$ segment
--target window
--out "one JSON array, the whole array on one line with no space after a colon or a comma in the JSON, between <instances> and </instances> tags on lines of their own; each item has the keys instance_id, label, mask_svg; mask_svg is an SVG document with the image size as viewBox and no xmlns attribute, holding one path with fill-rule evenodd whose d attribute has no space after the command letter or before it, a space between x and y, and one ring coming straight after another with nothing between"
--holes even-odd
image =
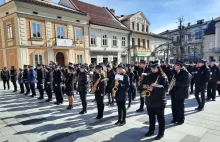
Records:
<instances>
[{"instance_id":1,"label":"window","mask_svg":"<svg viewBox=\"0 0 220 142\"><path fill-rule=\"evenodd\" d=\"M209 60L214 59L214 57L213 56L209 56Z\"/></svg>"},{"instance_id":2,"label":"window","mask_svg":"<svg viewBox=\"0 0 220 142\"><path fill-rule=\"evenodd\" d=\"M136 39L132 38L132 46L136 45L135 44L135 40Z\"/></svg>"},{"instance_id":3,"label":"window","mask_svg":"<svg viewBox=\"0 0 220 142\"><path fill-rule=\"evenodd\" d=\"M146 32L149 32L149 28L150 27L146 26Z\"/></svg>"},{"instance_id":4,"label":"window","mask_svg":"<svg viewBox=\"0 0 220 142\"><path fill-rule=\"evenodd\" d=\"M96 34L95 33L91 33L90 38L91 36L91 45L96 45Z\"/></svg>"},{"instance_id":5,"label":"window","mask_svg":"<svg viewBox=\"0 0 220 142\"><path fill-rule=\"evenodd\" d=\"M115 36L113 36L113 46L117 46L117 37Z\"/></svg>"},{"instance_id":6,"label":"window","mask_svg":"<svg viewBox=\"0 0 220 142\"><path fill-rule=\"evenodd\" d=\"M80 28L75 28L75 40L78 44L82 44L82 29Z\"/></svg>"},{"instance_id":7,"label":"window","mask_svg":"<svg viewBox=\"0 0 220 142\"><path fill-rule=\"evenodd\" d=\"M125 37L122 37L122 47L125 47L126 41Z\"/></svg>"},{"instance_id":8,"label":"window","mask_svg":"<svg viewBox=\"0 0 220 142\"><path fill-rule=\"evenodd\" d=\"M137 23L137 31L139 31L139 23Z\"/></svg>"},{"instance_id":9,"label":"window","mask_svg":"<svg viewBox=\"0 0 220 142\"><path fill-rule=\"evenodd\" d=\"M202 30L200 31L196 31L195 35L195 39L202 39L203 35L204 35L204 31Z\"/></svg>"},{"instance_id":10,"label":"window","mask_svg":"<svg viewBox=\"0 0 220 142\"><path fill-rule=\"evenodd\" d=\"M107 35L103 35L102 38L102 46L107 46Z\"/></svg>"},{"instance_id":11,"label":"window","mask_svg":"<svg viewBox=\"0 0 220 142\"><path fill-rule=\"evenodd\" d=\"M64 27L62 26L57 26L56 29L56 37L62 39L64 38Z\"/></svg>"},{"instance_id":12,"label":"window","mask_svg":"<svg viewBox=\"0 0 220 142\"><path fill-rule=\"evenodd\" d=\"M143 41L143 47L146 48L146 43L144 38Z\"/></svg>"},{"instance_id":13,"label":"window","mask_svg":"<svg viewBox=\"0 0 220 142\"><path fill-rule=\"evenodd\" d=\"M138 47L140 47L140 39L138 37Z\"/></svg>"},{"instance_id":14,"label":"window","mask_svg":"<svg viewBox=\"0 0 220 142\"><path fill-rule=\"evenodd\" d=\"M132 22L132 30L134 30L134 22Z\"/></svg>"},{"instance_id":15,"label":"window","mask_svg":"<svg viewBox=\"0 0 220 142\"><path fill-rule=\"evenodd\" d=\"M77 56L77 63L80 64L81 63L82 65L83 61L83 56L79 54Z\"/></svg>"},{"instance_id":16,"label":"window","mask_svg":"<svg viewBox=\"0 0 220 142\"><path fill-rule=\"evenodd\" d=\"M12 39L13 35L12 37L12 24L10 23L11 24L7 24L7 29L8 39Z\"/></svg>"},{"instance_id":17,"label":"window","mask_svg":"<svg viewBox=\"0 0 220 142\"><path fill-rule=\"evenodd\" d=\"M177 42L181 41L180 40L180 37L178 35L177 37Z\"/></svg>"},{"instance_id":18,"label":"window","mask_svg":"<svg viewBox=\"0 0 220 142\"><path fill-rule=\"evenodd\" d=\"M33 63L34 67L38 64L44 64L44 58L43 54L33 54Z\"/></svg>"},{"instance_id":19,"label":"window","mask_svg":"<svg viewBox=\"0 0 220 142\"><path fill-rule=\"evenodd\" d=\"M188 34L188 41L192 41L192 37L191 34Z\"/></svg>"},{"instance_id":20,"label":"window","mask_svg":"<svg viewBox=\"0 0 220 142\"><path fill-rule=\"evenodd\" d=\"M151 41L147 40L147 48L150 48L150 42Z\"/></svg>"},{"instance_id":21,"label":"window","mask_svg":"<svg viewBox=\"0 0 220 142\"><path fill-rule=\"evenodd\" d=\"M31 25L32 27L32 38L42 38L41 29L41 23L34 22L33 21Z\"/></svg>"},{"instance_id":22,"label":"window","mask_svg":"<svg viewBox=\"0 0 220 142\"><path fill-rule=\"evenodd\" d=\"M144 24L142 24L142 32L144 32Z\"/></svg>"}]
</instances>

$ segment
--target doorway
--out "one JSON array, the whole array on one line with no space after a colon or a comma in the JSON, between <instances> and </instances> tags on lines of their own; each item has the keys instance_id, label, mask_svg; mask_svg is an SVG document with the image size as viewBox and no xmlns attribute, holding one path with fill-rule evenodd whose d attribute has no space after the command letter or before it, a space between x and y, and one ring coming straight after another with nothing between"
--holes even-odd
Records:
<instances>
[{"instance_id":1,"label":"doorway","mask_svg":"<svg viewBox=\"0 0 220 142\"><path fill-rule=\"evenodd\" d=\"M65 64L65 60L64 56L62 52L58 52L56 55L56 61L58 64L59 65L64 66Z\"/></svg>"}]
</instances>

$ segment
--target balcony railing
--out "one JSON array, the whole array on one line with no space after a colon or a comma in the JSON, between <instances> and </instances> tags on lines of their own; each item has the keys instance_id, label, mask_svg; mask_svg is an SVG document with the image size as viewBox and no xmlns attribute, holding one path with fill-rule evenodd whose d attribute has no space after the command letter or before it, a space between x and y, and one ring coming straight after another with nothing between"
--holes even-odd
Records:
<instances>
[{"instance_id":1,"label":"balcony railing","mask_svg":"<svg viewBox=\"0 0 220 142\"><path fill-rule=\"evenodd\" d=\"M220 53L220 47L216 48L212 48L212 52L216 53Z\"/></svg>"}]
</instances>

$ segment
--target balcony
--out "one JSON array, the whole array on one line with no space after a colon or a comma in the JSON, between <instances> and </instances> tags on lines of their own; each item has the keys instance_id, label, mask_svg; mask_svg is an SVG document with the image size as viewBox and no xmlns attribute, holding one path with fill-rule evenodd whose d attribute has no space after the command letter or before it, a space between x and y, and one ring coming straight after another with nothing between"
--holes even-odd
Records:
<instances>
[{"instance_id":1,"label":"balcony","mask_svg":"<svg viewBox=\"0 0 220 142\"><path fill-rule=\"evenodd\" d=\"M220 47L216 48L212 48L212 52L216 53L220 53Z\"/></svg>"}]
</instances>

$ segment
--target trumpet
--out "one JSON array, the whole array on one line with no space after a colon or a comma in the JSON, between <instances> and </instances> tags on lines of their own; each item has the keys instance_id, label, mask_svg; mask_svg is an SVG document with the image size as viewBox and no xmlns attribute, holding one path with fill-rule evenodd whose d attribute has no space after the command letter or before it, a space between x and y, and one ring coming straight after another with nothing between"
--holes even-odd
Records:
<instances>
[{"instance_id":1,"label":"trumpet","mask_svg":"<svg viewBox=\"0 0 220 142\"><path fill-rule=\"evenodd\" d=\"M115 97L116 95L117 90L118 92L118 87L116 86L116 82L118 85L119 79L116 79L115 82L115 84L112 90L112 96Z\"/></svg>"}]
</instances>

